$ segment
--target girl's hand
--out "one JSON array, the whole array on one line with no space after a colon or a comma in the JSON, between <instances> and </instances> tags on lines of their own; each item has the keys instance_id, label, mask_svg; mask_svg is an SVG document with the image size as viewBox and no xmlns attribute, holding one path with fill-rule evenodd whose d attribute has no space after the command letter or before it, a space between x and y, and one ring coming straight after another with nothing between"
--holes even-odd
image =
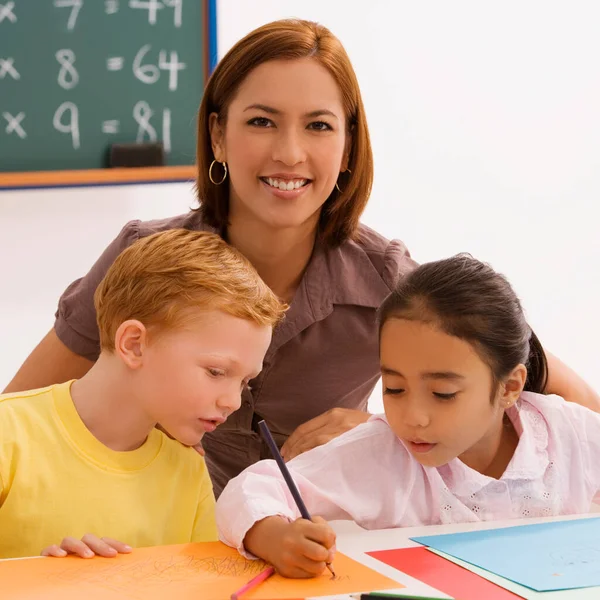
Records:
<instances>
[{"instance_id":1,"label":"girl's hand","mask_svg":"<svg viewBox=\"0 0 600 600\"><path fill-rule=\"evenodd\" d=\"M285 577L294 578L308 578L320 575L326 569L327 563L332 563L335 553L335 547L336 535L327 522L318 516L309 521L301 518L291 523L278 516L272 516L257 522L247 533L244 540L244 546L249 552L273 565L278 573Z\"/></svg>"},{"instance_id":2,"label":"girl's hand","mask_svg":"<svg viewBox=\"0 0 600 600\"><path fill-rule=\"evenodd\" d=\"M99 538L92 534L85 534L80 541L72 537L65 537L60 545L52 545L42 550L41 556L64 557L71 554L84 558L91 558L96 555L109 558L117 556L120 553L130 553L133 549L126 544L106 537Z\"/></svg>"},{"instance_id":3,"label":"girl's hand","mask_svg":"<svg viewBox=\"0 0 600 600\"><path fill-rule=\"evenodd\" d=\"M368 420L372 415L362 411L336 407L301 425L294 431L283 445L281 451L282 456L286 462L294 458L300 454L323 444Z\"/></svg>"}]
</instances>

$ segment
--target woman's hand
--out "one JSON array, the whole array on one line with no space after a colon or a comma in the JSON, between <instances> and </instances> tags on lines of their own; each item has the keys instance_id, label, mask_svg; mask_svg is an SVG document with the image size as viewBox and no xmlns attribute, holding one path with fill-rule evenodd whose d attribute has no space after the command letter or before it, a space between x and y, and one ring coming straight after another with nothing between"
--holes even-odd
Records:
<instances>
[{"instance_id":1,"label":"woman's hand","mask_svg":"<svg viewBox=\"0 0 600 600\"><path fill-rule=\"evenodd\" d=\"M299 426L290 436L282 447L281 452L284 460L288 461L304 452L324 444L353 428L367 421L371 415L364 411L341 408L334 408Z\"/></svg>"}]
</instances>

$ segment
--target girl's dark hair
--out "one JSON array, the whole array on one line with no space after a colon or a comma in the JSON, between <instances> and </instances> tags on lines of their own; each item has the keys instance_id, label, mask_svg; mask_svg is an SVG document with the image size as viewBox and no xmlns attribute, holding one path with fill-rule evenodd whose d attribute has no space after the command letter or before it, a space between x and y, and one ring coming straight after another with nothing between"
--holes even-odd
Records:
<instances>
[{"instance_id":1,"label":"girl's dark hair","mask_svg":"<svg viewBox=\"0 0 600 600\"><path fill-rule=\"evenodd\" d=\"M546 387L548 370L546 357L540 342L527 323L519 300L507 279L494 271L491 267L466 254L461 254L450 258L421 265L401 280L379 309L379 331L389 318L400 318L434 323L448 334L465 340L474 345L482 358L491 367L495 386L519 364L525 364L528 372L524 390L543 393Z\"/></svg>"}]
</instances>

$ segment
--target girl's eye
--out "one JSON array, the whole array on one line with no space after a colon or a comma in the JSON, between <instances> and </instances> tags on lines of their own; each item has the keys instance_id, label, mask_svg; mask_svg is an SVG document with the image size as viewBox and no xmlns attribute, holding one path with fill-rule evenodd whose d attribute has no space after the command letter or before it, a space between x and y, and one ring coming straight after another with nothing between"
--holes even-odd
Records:
<instances>
[{"instance_id":1,"label":"girl's eye","mask_svg":"<svg viewBox=\"0 0 600 600\"><path fill-rule=\"evenodd\" d=\"M398 395L404 392L404 389L400 388L387 388L387 386L384 390L384 395Z\"/></svg>"},{"instance_id":2,"label":"girl's eye","mask_svg":"<svg viewBox=\"0 0 600 600\"><path fill-rule=\"evenodd\" d=\"M212 368L208 368L207 370L212 377L220 377L224 375L225 374L223 370Z\"/></svg>"},{"instance_id":3,"label":"girl's eye","mask_svg":"<svg viewBox=\"0 0 600 600\"><path fill-rule=\"evenodd\" d=\"M268 127L272 126L272 123L270 119L263 117L256 117L252 119L251 118L248 122L248 126L249 125L257 127Z\"/></svg>"},{"instance_id":4,"label":"girl's eye","mask_svg":"<svg viewBox=\"0 0 600 600\"><path fill-rule=\"evenodd\" d=\"M451 400L455 398L457 396L458 392L450 393L440 393L434 392L433 395L437 398L443 400Z\"/></svg>"},{"instance_id":5,"label":"girl's eye","mask_svg":"<svg viewBox=\"0 0 600 600\"><path fill-rule=\"evenodd\" d=\"M332 127L327 123L322 121L317 121L319 122L314 122L309 124L308 128L313 130L320 131L331 131Z\"/></svg>"}]
</instances>

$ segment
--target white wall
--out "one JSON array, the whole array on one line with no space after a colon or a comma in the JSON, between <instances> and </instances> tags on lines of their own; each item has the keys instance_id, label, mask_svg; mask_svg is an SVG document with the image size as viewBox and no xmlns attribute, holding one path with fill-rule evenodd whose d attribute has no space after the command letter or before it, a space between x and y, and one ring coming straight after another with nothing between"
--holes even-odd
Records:
<instances>
[{"instance_id":1,"label":"white wall","mask_svg":"<svg viewBox=\"0 0 600 600\"><path fill-rule=\"evenodd\" d=\"M152 219L186 212L195 203L191 184L172 183L159 185L141 185L22 191L0 191L0 391L8 383L22 362L37 343L52 326L58 298L69 283L85 274L107 244L115 237L126 222L132 219Z\"/></svg>"},{"instance_id":2,"label":"white wall","mask_svg":"<svg viewBox=\"0 0 600 600\"><path fill-rule=\"evenodd\" d=\"M364 221L388 236L402 238L420 262L467 250L507 274L524 301L530 320L543 342L600 390L600 369L596 368L596 340L600 338L600 320L595 313L600 302L600 243L596 234L596 205L600 190L600 77L597 67L600 39L596 32L600 9L596 2L535 2L507 0L501 3L379 0L364 2L341 0L219 0L220 55L253 27L280 17L295 16L322 21L342 39L355 66L366 103L376 161L376 184ZM185 210L193 201L187 185L174 185L0 193L0 341L0 388L51 323L58 295L69 281L85 272L100 250L127 219L171 215Z\"/></svg>"}]
</instances>

